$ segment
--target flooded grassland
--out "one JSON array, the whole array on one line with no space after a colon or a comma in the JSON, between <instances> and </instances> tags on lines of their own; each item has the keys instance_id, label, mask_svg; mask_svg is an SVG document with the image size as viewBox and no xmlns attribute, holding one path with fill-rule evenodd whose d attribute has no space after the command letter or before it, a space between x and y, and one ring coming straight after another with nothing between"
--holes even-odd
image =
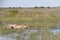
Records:
<instances>
[{"instance_id":1,"label":"flooded grassland","mask_svg":"<svg viewBox=\"0 0 60 40\"><path fill-rule=\"evenodd\" d=\"M6 8L8 9L0 9L0 40L60 40L60 10L59 12L60 8L23 8L17 9L19 8L15 9L10 9ZM15 24L13 23L20 25L24 24L22 25L28 25L29 28L25 29L20 29L22 28L16 29L7 29L3 27L6 26L9 24Z\"/></svg>"}]
</instances>

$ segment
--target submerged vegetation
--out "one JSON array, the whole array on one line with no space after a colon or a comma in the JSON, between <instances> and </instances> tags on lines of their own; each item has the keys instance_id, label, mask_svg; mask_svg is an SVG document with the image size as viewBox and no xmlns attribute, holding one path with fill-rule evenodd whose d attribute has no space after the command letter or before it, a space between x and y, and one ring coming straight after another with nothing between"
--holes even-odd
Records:
<instances>
[{"instance_id":1,"label":"submerged vegetation","mask_svg":"<svg viewBox=\"0 0 60 40\"><path fill-rule=\"evenodd\" d=\"M50 32L51 29L45 29L45 28L42 28L42 29L35 29L36 30L36 32L33 31L34 29L24 29L23 31L22 29L9 29L8 31L7 29L2 29L2 30L0 29L1 31L0 31L0 34L3 36L5 35L5 36L8 36L7 38L10 37L10 38L14 38L12 40L15 39L15 40L60 40L60 34L58 33L57 34L54 34ZM28 30L27 32L26 30ZM6 40L7 40L7 39Z\"/></svg>"}]
</instances>

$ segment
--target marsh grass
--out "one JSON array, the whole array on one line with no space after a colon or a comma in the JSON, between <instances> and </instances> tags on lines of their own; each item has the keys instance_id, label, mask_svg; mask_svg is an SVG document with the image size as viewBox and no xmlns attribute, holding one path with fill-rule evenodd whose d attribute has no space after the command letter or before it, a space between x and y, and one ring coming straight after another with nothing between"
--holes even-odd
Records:
<instances>
[{"instance_id":1,"label":"marsh grass","mask_svg":"<svg viewBox=\"0 0 60 40\"><path fill-rule=\"evenodd\" d=\"M23 8L21 9L1 9L0 13L1 11L0 16L0 21L2 26L1 27L5 26L12 23L21 24L25 24L29 26L30 27L36 27L41 28L41 27L45 28L46 27L51 28L49 27L53 28L58 26L59 28L60 24L60 17L59 12L60 12L58 8L57 9L55 8L48 8L50 9L46 8L40 9L42 8L37 9L31 8L32 9L27 8ZM7 30L9 29L4 29L0 28L1 33L6 32L8 33L17 31L18 33L20 30L21 29L17 30L19 29L13 29L9 30L11 29ZM12 30L13 30L13 31L12 32Z\"/></svg>"},{"instance_id":2,"label":"marsh grass","mask_svg":"<svg viewBox=\"0 0 60 40\"><path fill-rule=\"evenodd\" d=\"M25 31L25 29L8 29L1 27L0 30L0 35L6 35L12 33L21 33Z\"/></svg>"},{"instance_id":3,"label":"marsh grass","mask_svg":"<svg viewBox=\"0 0 60 40\"><path fill-rule=\"evenodd\" d=\"M41 9L41 8L40 9L33 9L33 8L32 9L24 9L22 8L22 9L2 9L0 19L1 22L4 22L2 23L4 26L5 24L9 24L9 23L16 23L16 24L26 24L32 27L56 27L57 26L60 25L60 16L59 16L59 12L58 13L55 13L55 11L58 11L52 8L49 9L48 8L45 9L45 8L44 9ZM55 11L52 10L55 10ZM57 25L57 24L59 24ZM54 13L55 13L55 14ZM58 16L57 16L58 15Z\"/></svg>"}]
</instances>

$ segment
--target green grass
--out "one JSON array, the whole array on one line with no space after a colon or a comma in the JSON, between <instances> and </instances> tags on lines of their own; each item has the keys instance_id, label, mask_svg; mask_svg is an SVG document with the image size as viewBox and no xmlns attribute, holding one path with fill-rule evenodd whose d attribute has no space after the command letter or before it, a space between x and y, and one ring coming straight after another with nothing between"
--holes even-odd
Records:
<instances>
[{"instance_id":1,"label":"green grass","mask_svg":"<svg viewBox=\"0 0 60 40\"><path fill-rule=\"evenodd\" d=\"M25 29L6 29L2 27L0 27L0 35L6 35L12 33L21 33L25 31Z\"/></svg>"},{"instance_id":2,"label":"green grass","mask_svg":"<svg viewBox=\"0 0 60 40\"><path fill-rule=\"evenodd\" d=\"M1 20L0 21L2 21L4 23L8 24L9 23L13 23L22 24L26 24L33 27L35 26L39 27L43 26L41 27L46 26L44 27L49 26L47 27L52 26L53 26L53 27L58 25L56 24L60 24L60 22L59 18L55 18L53 17L49 18L45 18L41 17L43 18L30 17L23 17L15 18L11 17L9 18L0 18Z\"/></svg>"},{"instance_id":3,"label":"green grass","mask_svg":"<svg viewBox=\"0 0 60 40\"><path fill-rule=\"evenodd\" d=\"M33 8L32 9L29 9L29 8L27 9L27 8L26 9L23 9L23 8L22 9L2 9L2 11L1 11L2 13L1 14L2 16L0 16L0 22L2 22L3 25L5 25L5 24L9 24L9 23L16 23L16 24L26 24L32 27L56 27L57 26L57 24L60 25L60 15L59 15L59 11L55 10L54 8L48 9L47 7L46 9L42 9L40 8L40 9L33 9ZM52 10L55 10L55 11ZM59 10L59 9L58 9ZM56 11L56 12L55 11ZM58 16L57 16L58 15Z\"/></svg>"}]
</instances>

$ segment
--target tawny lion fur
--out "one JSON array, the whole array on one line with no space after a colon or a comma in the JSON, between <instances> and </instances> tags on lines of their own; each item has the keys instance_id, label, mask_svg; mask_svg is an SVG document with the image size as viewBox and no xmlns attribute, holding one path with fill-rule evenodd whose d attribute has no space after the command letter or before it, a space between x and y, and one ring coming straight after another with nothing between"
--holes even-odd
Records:
<instances>
[{"instance_id":1,"label":"tawny lion fur","mask_svg":"<svg viewBox=\"0 0 60 40\"><path fill-rule=\"evenodd\" d=\"M20 28L24 29L29 27L26 25L22 25L12 24L10 25L9 25L5 28L9 29Z\"/></svg>"}]
</instances>

